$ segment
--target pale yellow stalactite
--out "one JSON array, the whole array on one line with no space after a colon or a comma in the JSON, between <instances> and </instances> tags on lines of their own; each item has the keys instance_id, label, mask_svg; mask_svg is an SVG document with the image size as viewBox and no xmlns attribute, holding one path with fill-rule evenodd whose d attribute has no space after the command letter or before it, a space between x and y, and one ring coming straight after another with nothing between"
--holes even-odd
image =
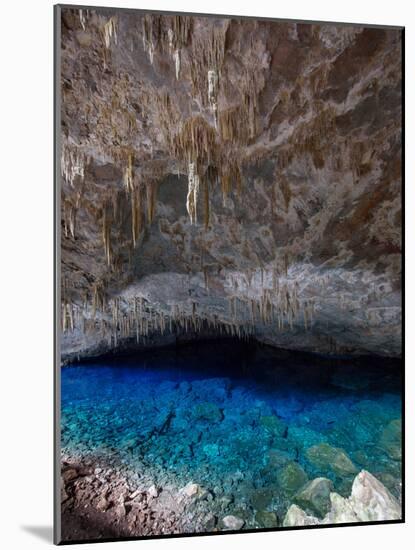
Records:
<instances>
[{"instance_id":1,"label":"pale yellow stalactite","mask_svg":"<svg viewBox=\"0 0 415 550\"><path fill-rule=\"evenodd\" d=\"M105 46L108 50L110 48L112 39L114 39L115 46L117 43L117 28L118 22L117 17L113 16L108 21L104 26L104 38Z\"/></svg>"},{"instance_id":2,"label":"pale yellow stalactite","mask_svg":"<svg viewBox=\"0 0 415 550\"><path fill-rule=\"evenodd\" d=\"M178 49L176 50L175 50L173 54L173 58L175 63L175 69L176 79L178 80L179 78L181 66L181 59L180 50Z\"/></svg>"},{"instance_id":3,"label":"pale yellow stalactite","mask_svg":"<svg viewBox=\"0 0 415 550\"><path fill-rule=\"evenodd\" d=\"M82 28L85 32L86 28L86 15L84 11L85 10L79 9L79 17Z\"/></svg>"},{"instance_id":4,"label":"pale yellow stalactite","mask_svg":"<svg viewBox=\"0 0 415 550\"><path fill-rule=\"evenodd\" d=\"M130 153L128 156L127 166L125 170L124 177L124 185L127 192L128 193L132 192L134 188L134 183L133 162L133 155Z\"/></svg>"},{"instance_id":5,"label":"pale yellow stalactite","mask_svg":"<svg viewBox=\"0 0 415 550\"><path fill-rule=\"evenodd\" d=\"M188 166L188 190L186 204L187 211L189 215L190 219L190 223L193 224L197 222L197 202L200 182L198 174L195 173L195 162L190 162Z\"/></svg>"},{"instance_id":6,"label":"pale yellow stalactite","mask_svg":"<svg viewBox=\"0 0 415 550\"><path fill-rule=\"evenodd\" d=\"M63 144L61 154L61 173L68 184L72 187L74 187L76 177L80 177L83 181L85 173L85 157L78 150Z\"/></svg>"},{"instance_id":7,"label":"pale yellow stalactite","mask_svg":"<svg viewBox=\"0 0 415 550\"><path fill-rule=\"evenodd\" d=\"M217 126L217 118L218 110L217 97L218 79L218 75L216 70L208 70L208 102L214 116L215 129Z\"/></svg>"}]
</instances>

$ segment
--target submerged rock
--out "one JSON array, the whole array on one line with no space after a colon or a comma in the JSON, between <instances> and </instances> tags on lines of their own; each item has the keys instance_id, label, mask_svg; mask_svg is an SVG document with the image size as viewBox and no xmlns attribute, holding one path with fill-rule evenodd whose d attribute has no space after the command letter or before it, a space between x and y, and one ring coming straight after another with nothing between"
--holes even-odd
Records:
<instances>
[{"instance_id":1,"label":"submerged rock","mask_svg":"<svg viewBox=\"0 0 415 550\"><path fill-rule=\"evenodd\" d=\"M326 443L321 443L307 449L306 454L309 461L315 466L320 469L325 470L328 468L341 477L357 473L358 470L346 453L341 449L332 446Z\"/></svg>"},{"instance_id":2,"label":"submerged rock","mask_svg":"<svg viewBox=\"0 0 415 550\"><path fill-rule=\"evenodd\" d=\"M275 466L280 466L284 465L288 462L293 459L294 455L295 454L293 450L291 452L283 450L276 448L271 448L267 453L267 464Z\"/></svg>"},{"instance_id":3,"label":"submerged rock","mask_svg":"<svg viewBox=\"0 0 415 550\"><path fill-rule=\"evenodd\" d=\"M233 530L237 530L241 529L244 525L246 523L242 519L232 515L228 515L223 518L222 521L226 529Z\"/></svg>"},{"instance_id":4,"label":"submerged rock","mask_svg":"<svg viewBox=\"0 0 415 550\"><path fill-rule=\"evenodd\" d=\"M283 436L284 432L287 430L287 426L275 415L270 415L268 416L262 416L260 419L260 425L262 426L269 432L273 435L279 437Z\"/></svg>"},{"instance_id":5,"label":"submerged rock","mask_svg":"<svg viewBox=\"0 0 415 550\"><path fill-rule=\"evenodd\" d=\"M219 407L213 403L208 402L204 402L199 404L194 407L193 411L193 415L195 419L199 419L215 423L219 422L223 420L223 414Z\"/></svg>"},{"instance_id":6,"label":"submerged rock","mask_svg":"<svg viewBox=\"0 0 415 550\"><path fill-rule=\"evenodd\" d=\"M382 433L380 438L379 445L385 450L389 457L395 460L401 460L402 456L402 424L400 419L395 419L390 422L384 429Z\"/></svg>"},{"instance_id":7,"label":"submerged rock","mask_svg":"<svg viewBox=\"0 0 415 550\"><path fill-rule=\"evenodd\" d=\"M255 519L260 526L266 528L270 528L277 527L278 525L278 519L277 515L273 512L270 512L265 510L261 510L256 513L255 518Z\"/></svg>"},{"instance_id":8,"label":"submerged rock","mask_svg":"<svg viewBox=\"0 0 415 550\"><path fill-rule=\"evenodd\" d=\"M278 472L277 477L278 483L283 491L288 494L293 494L297 491L303 486L304 486L308 479L306 472L303 469L297 462L290 462Z\"/></svg>"},{"instance_id":9,"label":"submerged rock","mask_svg":"<svg viewBox=\"0 0 415 550\"><path fill-rule=\"evenodd\" d=\"M251 499L252 504L254 508L261 511L265 509L271 502L273 497L273 493L272 490L267 488L268 489L259 489L254 492Z\"/></svg>"},{"instance_id":10,"label":"submerged rock","mask_svg":"<svg viewBox=\"0 0 415 550\"><path fill-rule=\"evenodd\" d=\"M323 518L330 508L330 494L333 489L333 483L328 479L319 477L309 482L294 496L294 502L308 512L313 513Z\"/></svg>"}]
</instances>

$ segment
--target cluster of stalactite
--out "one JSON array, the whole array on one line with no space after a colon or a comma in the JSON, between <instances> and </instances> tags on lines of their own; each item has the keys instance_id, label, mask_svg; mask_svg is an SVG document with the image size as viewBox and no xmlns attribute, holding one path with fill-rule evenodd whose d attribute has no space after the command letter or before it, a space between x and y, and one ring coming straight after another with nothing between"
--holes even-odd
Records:
<instances>
[{"instance_id":1,"label":"cluster of stalactite","mask_svg":"<svg viewBox=\"0 0 415 550\"><path fill-rule=\"evenodd\" d=\"M296 281L289 283L288 282L280 283L278 278L273 277L273 286L270 288L262 288L262 292L260 296L252 296L252 293L245 294L241 293L232 295L228 298L229 306L229 315L232 320L248 318L253 330L260 325L270 325L274 327L279 331L287 329L293 330L294 328L302 325L306 331L311 328L315 315L315 303L313 299L304 300L300 300L299 293L299 286ZM246 278L248 289L251 285L251 280L248 275Z\"/></svg>"},{"instance_id":2,"label":"cluster of stalactite","mask_svg":"<svg viewBox=\"0 0 415 550\"><path fill-rule=\"evenodd\" d=\"M154 218L157 193L157 180L148 180L144 182L142 176L133 173L132 160L128 160L125 176L127 181L123 192L114 187L104 197L101 210L102 241L108 267L114 267L113 242L120 247L124 245L126 249L135 248L144 229L145 223L151 224ZM117 238L112 240L112 228L117 229ZM124 234L123 229L127 223L131 230Z\"/></svg>"},{"instance_id":3,"label":"cluster of stalactite","mask_svg":"<svg viewBox=\"0 0 415 550\"><path fill-rule=\"evenodd\" d=\"M241 338L247 338L254 334L254 327L249 324L230 319L221 318L216 314L198 313L198 304L194 301L188 304L173 304L168 311L164 311L157 306L150 303L141 296L132 297L128 302L117 297L107 301L99 293L95 293L91 304L87 301L81 306L65 298L62 302L61 328L64 333L72 332L78 330L86 336L101 333L102 339L107 340L109 346L116 346L120 340L134 338L139 343L144 343L150 338L158 336L190 334L219 335L235 336Z\"/></svg>"},{"instance_id":4,"label":"cluster of stalactite","mask_svg":"<svg viewBox=\"0 0 415 550\"><path fill-rule=\"evenodd\" d=\"M142 28L144 52L147 52L151 65L154 61L154 54L156 50L169 53L173 59L176 79L179 79L181 67L181 51L188 43L190 39L192 24L192 18L185 16L169 16L146 14L143 18Z\"/></svg>"},{"instance_id":5,"label":"cluster of stalactite","mask_svg":"<svg viewBox=\"0 0 415 550\"><path fill-rule=\"evenodd\" d=\"M243 338L254 337L259 326L267 325L280 331L297 329L301 321L306 331L311 329L314 316L314 303L311 299L300 304L295 284L291 289L285 285L279 290L277 300L270 290L265 290L259 299L230 296L228 300L229 310L223 315L198 311L199 305L196 301L184 304L175 304L164 310L158 306L151 304L141 296L133 297L128 301L115 298L108 300L96 288L90 304L87 299L82 306L65 298L62 302L62 313L61 326L64 333L78 330L87 336L100 333L102 339L107 341L108 345L115 346L122 340L134 338L137 343L145 343L149 339L159 336L191 334L214 335L222 335Z\"/></svg>"},{"instance_id":6,"label":"cluster of stalactite","mask_svg":"<svg viewBox=\"0 0 415 550\"><path fill-rule=\"evenodd\" d=\"M107 22L104 25L103 29L103 33L104 41L106 49L110 49L112 42L116 45L117 43L117 36L118 18L115 16L109 18Z\"/></svg>"},{"instance_id":7,"label":"cluster of stalactite","mask_svg":"<svg viewBox=\"0 0 415 550\"><path fill-rule=\"evenodd\" d=\"M96 149L111 158L123 171L123 188L112 187L100 195L93 214L100 229L104 258L111 275L121 272L127 251L131 263L132 250L138 245L146 223L152 223L155 216L158 182L166 173L166 165L158 165L153 156L153 144L148 158L136 147L135 139L139 125L144 123L146 115L155 117L153 122L162 133L169 155L177 161L177 170L188 174L186 205L191 225L199 222L198 204L202 199L204 226L208 229L210 217L210 190L215 186L220 186L224 203L231 192L241 195L243 164L259 162L270 153L266 148L257 147L246 156L244 146L251 144L258 131L258 96L263 84L253 58L247 61L247 67L242 71L237 90L233 90L235 103L223 110L219 108L220 95L230 96L231 88L223 69L228 21L192 36L192 17L152 15L143 16L142 36L144 48L153 64L155 51L171 55L177 80L185 74L182 53L186 47L186 75L191 81L193 98L199 100L200 113L181 122L181 111L165 88L157 90L147 86L139 97L139 108L131 91L131 81L126 74L110 75L111 102L95 97L96 134L99 138ZM260 298L252 298L252 292L245 296L238 294L230 298L231 308L229 318L220 320L182 312L181 317L171 313L132 316L128 312L121 313L121 305L115 306L118 312L111 322L105 318L105 285L98 290L93 286L94 315L85 315L85 307L80 308L67 297L62 301L62 327L72 331L81 317L85 327L100 322L113 337L125 337L134 329L140 337L171 326L196 331L202 326L224 327L233 333L252 334L257 323L275 326L279 330L296 327L302 322L307 331L312 325L315 307L313 300L299 300L296 288L286 286L264 289ZM333 141L336 113L332 107L316 101L311 117L298 126L287 143L278 148L274 156L276 165L276 183L271 188L271 205L275 213L282 204L287 212L291 201L291 190L284 172L296 155L310 154L316 168L323 168L327 157L348 161L355 177L359 177L370 160L368 147L362 142L343 143L338 155L327 155L328 150L337 146ZM87 158L79 148L65 143L62 149L61 170L70 192L63 195L62 208L64 236L75 238L77 214L82 196ZM118 17L113 15L101 27L105 60L119 39ZM329 68L325 65L315 69L309 78L311 88L315 93L325 87ZM287 90L281 90L280 105L287 106L293 98ZM80 24L84 30L88 21L88 12L79 9ZM206 290L209 290L209 269L204 265L202 269ZM288 273L288 259L284 255L282 273ZM297 81L298 88L304 88L304 82ZM103 313L100 319L95 317L98 311Z\"/></svg>"},{"instance_id":8,"label":"cluster of stalactite","mask_svg":"<svg viewBox=\"0 0 415 550\"><path fill-rule=\"evenodd\" d=\"M215 119L216 119L218 107L217 100L221 83L221 71L225 55L225 48L226 34L228 26L228 20L224 24L211 27L207 36L203 35L201 36L197 35L193 37L190 55L190 73L192 85L193 95L199 98L202 104L212 110Z\"/></svg>"},{"instance_id":9,"label":"cluster of stalactite","mask_svg":"<svg viewBox=\"0 0 415 550\"><path fill-rule=\"evenodd\" d=\"M61 174L65 181L70 187L74 187L75 183L78 178L83 181L85 174L85 168L87 161L86 157L76 146L71 146L64 142L61 148Z\"/></svg>"},{"instance_id":10,"label":"cluster of stalactite","mask_svg":"<svg viewBox=\"0 0 415 550\"><path fill-rule=\"evenodd\" d=\"M87 19L88 15L88 10L80 9L79 10L79 18L81 26L84 31L86 30Z\"/></svg>"},{"instance_id":11,"label":"cluster of stalactite","mask_svg":"<svg viewBox=\"0 0 415 550\"><path fill-rule=\"evenodd\" d=\"M61 174L63 179L63 183L61 192L62 208L61 212L62 216L63 234L68 238L75 239L77 213L81 205L85 187L85 171L88 159L76 146L70 146L64 141L61 150Z\"/></svg>"}]
</instances>

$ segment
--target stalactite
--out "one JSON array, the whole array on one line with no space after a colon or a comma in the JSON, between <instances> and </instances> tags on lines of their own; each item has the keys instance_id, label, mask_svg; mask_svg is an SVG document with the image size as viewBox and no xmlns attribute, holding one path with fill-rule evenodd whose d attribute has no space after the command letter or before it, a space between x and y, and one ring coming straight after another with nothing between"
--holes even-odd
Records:
<instances>
[{"instance_id":1,"label":"stalactite","mask_svg":"<svg viewBox=\"0 0 415 550\"><path fill-rule=\"evenodd\" d=\"M63 143L61 153L61 173L67 183L73 188L77 177L84 179L86 159L84 155L76 148L71 147Z\"/></svg>"},{"instance_id":2,"label":"stalactite","mask_svg":"<svg viewBox=\"0 0 415 550\"><path fill-rule=\"evenodd\" d=\"M85 14L85 11L83 9L79 9L79 17L81 26L84 31L86 30L86 22L88 10L87 9Z\"/></svg>"},{"instance_id":3,"label":"stalactite","mask_svg":"<svg viewBox=\"0 0 415 550\"><path fill-rule=\"evenodd\" d=\"M234 145L247 145L249 140L249 117L244 105L243 104L236 107L233 107L218 113L218 127L220 136L222 141L231 143Z\"/></svg>"},{"instance_id":4,"label":"stalactite","mask_svg":"<svg viewBox=\"0 0 415 550\"><path fill-rule=\"evenodd\" d=\"M63 201L63 215L64 231L65 237L69 237L70 234L72 238L75 238L76 213L76 209L74 205L67 199Z\"/></svg>"},{"instance_id":5,"label":"stalactite","mask_svg":"<svg viewBox=\"0 0 415 550\"><path fill-rule=\"evenodd\" d=\"M141 232L142 228L142 220L141 197L141 188L134 188L131 195L131 202L132 216L131 214L132 225L131 229L132 231L132 235L133 247L136 247L137 240Z\"/></svg>"},{"instance_id":6,"label":"stalactite","mask_svg":"<svg viewBox=\"0 0 415 550\"><path fill-rule=\"evenodd\" d=\"M221 70L225 53L225 45L226 33L228 22L223 26L213 26L207 36L200 37L197 35L193 37L191 57L191 75L193 91L195 95L200 94L200 98L205 106L210 104L207 92L208 88L208 75L206 69L209 71L215 71L217 76L217 88L220 86L220 80Z\"/></svg>"},{"instance_id":7,"label":"stalactite","mask_svg":"<svg viewBox=\"0 0 415 550\"><path fill-rule=\"evenodd\" d=\"M204 283L206 292L207 291L209 291L209 275L208 268L205 264L203 267Z\"/></svg>"},{"instance_id":8,"label":"stalactite","mask_svg":"<svg viewBox=\"0 0 415 550\"><path fill-rule=\"evenodd\" d=\"M208 102L213 114L214 118L215 128L217 128L218 110L218 101L217 97L218 91L218 75L216 70L212 69L208 70L208 74L207 78L208 82Z\"/></svg>"},{"instance_id":9,"label":"stalactite","mask_svg":"<svg viewBox=\"0 0 415 550\"><path fill-rule=\"evenodd\" d=\"M199 190L199 175L195 173L195 162L190 162L188 168L188 191L187 195L186 204L187 211L189 215L191 224L197 223L197 202Z\"/></svg>"},{"instance_id":10,"label":"stalactite","mask_svg":"<svg viewBox=\"0 0 415 550\"><path fill-rule=\"evenodd\" d=\"M203 189L204 193L203 197L204 211L204 225L206 231L209 227L210 215L210 208L209 187L209 180L206 176L203 181Z\"/></svg>"},{"instance_id":11,"label":"stalactite","mask_svg":"<svg viewBox=\"0 0 415 550\"><path fill-rule=\"evenodd\" d=\"M151 224L153 222L156 208L157 192L157 182L151 181L147 181L145 186L146 192L147 217L148 224Z\"/></svg>"},{"instance_id":12,"label":"stalactite","mask_svg":"<svg viewBox=\"0 0 415 550\"><path fill-rule=\"evenodd\" d=\"M179 78L181 62L180 63L181 53L181 49L187 45L189 41L192 24L192 18L185 16L163 16L147 14L143 17L143 43L144 51L148 53L151 65L154 63L154 54L157 49L162 52L168 51L173 58L175 65L176 78Z\"/></svg>"},{"instance_id":13,"label":"stalactite","mask_svg":"<svg viewBox=\"0 0 415 550\"><path fill-rule=\"evenodd\" d=\"M112 38L116 46L117 42L117 34L118 20L116 16L113 16L106 22L103 29L104 41L106 49L110 49Z\"/></svg>"},{"instance_id":14,"label":"stalactite","mask_svg":"<svg viewBox=\"0 0 415 550\"><path fill-rule=\"evenodd\" d=\"M199 167L215 164L218 156L218 147L216 139L216 131L208 124L204 118L200 116L196 116L186 120L178 134L174 138L172 145L172 154L177 158L187 164L193 161L197 163L196 170L198 174Z\"/></svg>"},{"instance_id":15,"label":"stalactite","mask_svg":"<svg viewBox=\"0 0 415 550\"><path fill-rule=\"evenodd\" d=\"M234 155L230 154L223 162L220 169L221 170L220 174L222 195L224 204L233 187L234 187L238 195L241 196L242 182L241 172L239 166L238 160Z\"/></svg>"},{"instance_id":16,"label":"stalactite","mask_svg":"<svg viewBox=\"0 0 415 550\"><path fill-rule=\"evenodd\" d=\"M174 51L173 56L175 67L176 80L179 80L180 71L181 67L181 57L180 50L178 49Z\"/></svg>"},{"instance_id":17,"label":"stalactite","mask_svg":"<svg viewBox=\"0 0 415 550\"><path fill-rule=\"evenodd\" d=\"M110 266L111 264L111 220L108 216L106 203L103 207L102 226L102 237L107 265Z\"/></svg>"},{"instance_id":18,"label":"stalactite","mask_svg":"<svg viewBox=\"0 0 415 550\"><path fill-rule=\"evenodd\" d=\"M132 152L128 154L127 166L124 173L124 185L127 193L131 193L133 191L134 187L134 181L133 164L134 160Z\"/></svg>"}]
</instances>

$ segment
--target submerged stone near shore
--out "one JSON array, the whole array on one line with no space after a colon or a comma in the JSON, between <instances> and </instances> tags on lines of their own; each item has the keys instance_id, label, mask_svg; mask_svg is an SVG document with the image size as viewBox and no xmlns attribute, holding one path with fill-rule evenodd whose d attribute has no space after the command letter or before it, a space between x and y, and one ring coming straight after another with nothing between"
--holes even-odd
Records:
<instances>
[{"instance_id":1,"label":"submerged stone near shore","mask_svg":"<svg viewBox=\"0 0 415 550\"><path fill-rule=\"evenodd\" d=\"M305 487L294 496L294 501L301 507L311 513L316 513L319 517L323 517L329 511L330 505L330 494L333 489L333 485L332 481L325 478L316 478L308 483Z\"/></svg>"},{"instance_id":2,"label":"submerged stone near shore","mask_svg":"<svg viewBox=\"0 0 415 550\"><path fill-rule=\"evenodd\" d=\"M308 449L306 453L308 458L312 464L319 468L326 470L328 468L334 470L332 471L341 476L354 474L357 473L357 469L345 452L341 449L333 447L326 443L321 443Z\"/></svg>"},{"instance_id":3,"label":"submerged stone near shore","mask_svg":"<svg viewBox=\"0 0 415 550\"><path fill-rule=\"evenodd\" d=\"M356 477L353 483L351 494L349 498L345 498L334 492L330 493L330 502L331 506L330 510L321 520L313 516L307 514L298 506L294 504L288 510L283 523L284 526L331 524L357 522L396 520L401 519L401 507L399 503L382 483L367 471L362 470Z\"/></svg>"}]
</instances>

